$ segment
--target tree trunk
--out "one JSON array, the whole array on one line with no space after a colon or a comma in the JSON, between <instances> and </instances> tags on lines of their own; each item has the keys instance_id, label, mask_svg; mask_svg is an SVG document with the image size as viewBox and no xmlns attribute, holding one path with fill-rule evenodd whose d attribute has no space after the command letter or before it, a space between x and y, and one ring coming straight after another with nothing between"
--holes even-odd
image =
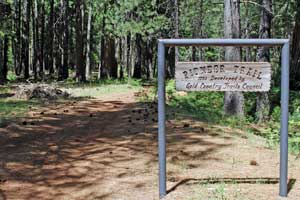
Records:
<instances>
[{"instance_id":1,"label":"tree trunk","mask_svg":"<svg viewBox=\"0 0 300 200\"><path fill-rule=\"evenodd\" d=\"M175 28L175 35L174 33L175 38L179 38L179 4L178 0L174 0L174 12ZM179 51L177 45L175 48L175 63L179 61Z\"/></svg>"},{"instance_id":2,"label":"tree trunk","mask_svg":"<svg viewBox=\"0 0 300 200\"><path fill-rule=\"evenodd\" d=\"M118 58L118 62L120 66L119 73L119 79L123 79L124 77L124 71L123 67L124 69L123 54L123 38L119 38L119 47Z\"/></svg>"},{"instance_id":3,"label":"tree trunk","mask_svg":"<svg viewBox=\"0 0 300 200\"><path fill-rule=\"evenodd\" d=\"M196 5L197 13L195 16L193 30L193 38L201 38L203 37L202 34L203 15L203 0L200 0L200 6ZM202 49L198 47L192 47L192 61L197 61L202 60Z\"/></svg>"},{"instance_id":4,"label":"tree trunk","mask_svg":"<svg viewBox=\"0 0 300 200\"><path fill-rule=\"evenodd\" d=\"M147 79L152 80L153 78L153 53L152 38L147 41L146 55L147 75Z\"/></svg>"},{"instance_id":5,"label":"tree trunk","mask_svg":"<svg viewBox=\"0 0 300 200\"><path fill-rule=\"evenodd\" d=\"M115 40L109 36L106 36L105 43L104 59L104 63L103 67L106 72L109 72L109 78L118 78L118 70L117 63L115 55Z\"/></svg>"},{"instance_id":6,"label":"tree trunk","mask_svg":"<svg viewBox=\"0 0 300 200\"><path fill-rule=\"evenodd\" d=\"M44 45L45 43L45 5L44 0L41 0L40 11L40 18L39 16L40 22L40 26L41 30L40 35L40 47L39 58L39 67L38 74L39 72L39 77L43 78L44 76L45 60L44 61L45 55Z\"/></svg>"},{"instance_id":7,"label":"tree trunk","mask_svg":"<svg viewBox=\"0 0 300 200\"><path fill-rule=\"evenodd\" d=\"M295 25L293 31L292 41L291 50L291 89L300 90L300 82L299 80L300 74L300 32L300 0L296 1L296 6Z\"/></svg>"},{"instance_id":8,"label":"tree trunk","mask_svg":"<svg viewBox=\"0 0 300 200\"><path fill-rule=\"evenodd\" d=\"M239 0L224 0L224 34L225 38L240 38L240 4ZM224 111L226 115L229 115L244 116L244 97L242 92L225 92L224 101ZM236 47L226 47L225 50L225 60L228 61L241 61L241 49Z\"/></svg>"},{"instance_id":9,"label":"tree trunk","mask_svg":"<svg viewBox=\"0 0 300 200\"><path fill-rule=\"evenodd\" d=\"M245 3L245 37L246 39L250 39L250 20L251 16L249 16L249 8L247 0ZM245 58L246 62L250 62L251 60L251 49L250 47L246 47L245 56L246 54Z\"/></svg>"},{"instance_id":10,"label":"tree trunk","mask_svg":"<svg viewBox=\"0 0 300 200\"><path fill-rule=\"evenodd\" d=\"M85 75L84 61L83 38L83 8L83 1L81 0L76 0L76 78L77 82L83 82L86 80Z\"/></svg>"},{"instance_id":11,"label":"tree trunk","mask_svg":"<svg viewBox=\"0 0 300 200\"><path fill-rule=\"evenodd\" d=\"M136 60L134 69L133 78L135 78L140 79L142 76L142 43L141 45L142 41L142 36L140 34L136 34L136 51L137 55L136 56Z\"/></svg>"},{"instance_id":12,"label":"tree trunk","mask_svg":"<svg viewBox=\"0 0 300 200\"><path fill-rule=\"evenodd\" d=\"M50 0L50 11L49 28L49 40L48 57L48 65L47 65L49 72L50 75L54 73L54 55L53 51L54 43L54 0Z\"/></svg>"},{"instance_id":13,"label":"tree trunk","mask_svg":"<svg viewBox=\"0 0 300 200\"><path fill-rule=\"evenodd\" d=\"M15 29L14 48L14 65L15 73L18 77L20 75L22 70L21 65L22 62L21 57L21 40L22 42L21 33L21 15L22 17L21 10L21 1L15 0L14 1L15 13L15 17L14 21Z\"/></svg>"},{"instance_id":14,"label":"tree trunk","mask_svg":"<svg viewBox=\"0 0 300 200\"><path fill-rule=\"evenodd\" d=\"M129 33L126 38L126 65L128 77L129 80L131 77L131 61L130 57L131 47L131 34Z\"/></svg>"},{"instance_id":15,"label":"tree trunk","mask_svg":"<svg viewBox=\"0 0 300 200\"><path fill-rule=\"evenodd\" d=\"M7 82L8 63L8 47L9 39L7 35L5 35L3 41L0 37L0 84L3 84Z\"/></svg>"},{"instance_id":16,"label":"tree trunk","mask_svg":"<svg viewBox=\"0 0 300 200\"><path fill-rule=\"evenodd\" d=\"M24 22L23 41L22 49L23 55L23 59L22 60L24 64L24 78L27 79L29 78L29 70L30 60L29 62L30 56L30 51L29 53L30 45L30 16L31 0L25 0L24 2L25 14L24 12L25 18Z\"/></svg>"},{"instance_id":17,"label":"tree trunk","mask_svg":"<svg viewBox=\"0 0 300 200\"><path fill-rule=\"evenodd\" d=\"M271 23L272 17L269 13L272 12L272 6L271 8L272 3L271 0L263 0L263 7L264 7L261 12L260 26L259 29L259 38L263 39L270 38L271 36ZM259 92L258 94L257 92L256 109L256 117L259 122L265 121L269 115L270 109L270 104L269 97L267 92ZM269 62L270 60L270 55L269 48L267 47L261 47L258 49L257 56L257 61L260 62ZM266 10L271 11L266 13Z\"/></svg>"},{"instance_id":18,"label":"tree trunk","mask_svg":"<svg viewBox=\"0 0 300 200\"><path fill-rule=\"evenodd\" d=\"M69 38L69 0L63 0L63 8L64 12L63 17L63 31L63 55L62 72L62 79L64 80L68 78L69 76Z\"/></svg>"},{"instance_id":19,"label":"tree trunk","mask_svg":"<svg viewBox=\"0 0 300 200\"><path fill-rule=\"evenodd\" d=\"M33 15L34 17L32 23L33 42L33 61L32 65L34 77L34 79L37 79L37 66L39 59L38 61L39 43L39 37L38 14L38 5L37 0L34 0L33 7Z\"/></svg>"},{"instance_id":20,"label":"tree trunk","mask_svg":"<svg viewBox=\"0 0 300 200\"><path fill-rule=\"evenodd\" d=\"M92 3L90 0L88 3L88 18L87 31L86 48L86 79L89 80L91 79L91 74L90 57L90 51L91 43L90 45L91 33L91 28L92 12Z\"/></svg>"},{"instance_id":21,"label":"tree trunk","mask_svg":"<svg viewBox=\"0 0 300 200\"><path fill-rule=\"evenodd\" d=\"M104 67L105 63L104 61L105 47L105 37L107 36L103 35L105 34L105 30L106 24L105 25L106 15L105 17L107 10L107 6L108 5L104 4L104 9L103 13L104 13L102 20L102 30L101 30L103 34L102 34L101 39L101 48L100 52L101 56L100 66L101 66L99 74L100 74L100 77L98 77L99 79L102 78L107 78L109 76L109 72L107 68Z\"/></svg>"}]
</instances>

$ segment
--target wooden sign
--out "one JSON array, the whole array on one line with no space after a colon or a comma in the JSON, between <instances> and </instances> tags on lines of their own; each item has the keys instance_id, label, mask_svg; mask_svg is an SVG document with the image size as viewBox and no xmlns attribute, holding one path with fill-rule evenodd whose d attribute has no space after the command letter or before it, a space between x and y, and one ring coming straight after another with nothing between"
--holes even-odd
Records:
<instances>
[{"instance_id":1,"label":"wooden sign","mask_svg":"<svg viewBox=\"0 0 300 200\"><path fill-rule=\"evenodd\" d=\"M270 63L264 62L177 62L176 65L176 89L180 91L248 91L246 92L255 91L267 91L270 89L271 75L271 67Z\"/></svg>"}]
</instances>

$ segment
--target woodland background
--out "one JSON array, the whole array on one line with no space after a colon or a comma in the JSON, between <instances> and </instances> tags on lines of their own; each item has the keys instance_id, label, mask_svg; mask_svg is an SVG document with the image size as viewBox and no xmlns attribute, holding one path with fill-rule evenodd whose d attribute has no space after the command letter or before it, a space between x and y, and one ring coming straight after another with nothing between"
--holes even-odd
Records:
<instances>
[{"instance_id":1,"label":"woodland background","mask_svg":"<svg viewBox=\"0 0 300 200\"><path fill-rule=\"evenodd\" d=\"M133 78L149 81L155 79L157 71L157 38L291 38L291 67L290 74L292 91L299 91L300 84L300 1L292 0L264 0L254 1L226 0L222 1L212 0L207 1L199 0L101 0L95 1L85 0L0 0L0 84L16 82L55 82L60 81L79 82L97 82L109 79L129 80ZM279 105L280 67L280 48L269 49L265 48L199 48L190 48L166 48L167 75L170 80L174 77L174 64L176 60L195 61L199 60L210 61L232 60L251 61L270 61L272 65L272 91L268 93L257 93L251 101L249 108L245 107L245 94L239 93L224 93L224 109L226 114L242 116L252 115L258 121L267 121L275 108Z\"/></svg>"}]
</instances>

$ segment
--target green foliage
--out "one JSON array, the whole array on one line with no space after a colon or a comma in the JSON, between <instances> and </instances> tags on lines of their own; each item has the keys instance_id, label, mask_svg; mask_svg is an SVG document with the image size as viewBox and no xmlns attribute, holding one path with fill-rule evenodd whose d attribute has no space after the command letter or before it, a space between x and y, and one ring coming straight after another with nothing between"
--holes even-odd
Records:
<instances>
[{"instance_id":1,"label":"green foliage","mask_svg":"<svg viewBox=\"0 0 300 200\"><path fill-rule=\"evenodd\" d=\"M42 103L37 101L32 100L28 101L18 100L6 99L0 98L0 127L5 125L8 121L14 120L18 118L25 117L30 109L28 108L41 107L42 105Z\"/></svg>"},{"instance_id":2,"label":"green foliage","mask_svg":"<svg viewBox=\"0 0 300 200\"><path fill-rule=\"evenodd\" d=\"M15 75L16 74L11 71L9 71L7 75L7 78L9 82L13 82L17 80L17 76Z\"/></svg>"},{"instance_id":3,"label":"green foliage","mask_svg":"<svg viewBox=\"0 0 300 200\"><path fill-rule=\"evenodd\" d=\"M280 135L280 105L276 102L269 121L261 124L256 124L253 116L249 114L242 118L225 116L223 110L223 93L219 92L189 92L183 95L179 93L175 90L175 80L171 80L166 83L166 91L168 102L168 110L176 110L177 116L182 116L191 117L202 121L224 125L245 130L246 129L254 134L260 135L266 139L269 148L278 147ZM300 153L300 92L295 92L291 91L289 131L289 150L293 153ZM246 113L251 113L253 109L253 100L255 103L255 93L248 93L245 97L245 107ZM274 99L278 94L279 90L275 89L271 92ZM253 126L258 128L254 129Z\"/></svg>"}]
</instances>

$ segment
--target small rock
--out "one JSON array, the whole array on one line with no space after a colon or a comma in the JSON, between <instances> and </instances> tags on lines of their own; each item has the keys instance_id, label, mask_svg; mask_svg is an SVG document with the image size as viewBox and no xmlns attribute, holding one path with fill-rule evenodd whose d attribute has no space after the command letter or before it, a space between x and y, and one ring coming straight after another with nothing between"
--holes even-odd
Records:
<instances>
[{"instance_id":1,"label":"small rock","mask_svg":"<svg viewBox=\"0 0 300 200\"><path fill-rule=\"evenodd\" d=\"M182 126L185 128L191 127L190 126L190 125L186 123Z\"/></svg>"},{"instance_id":2,"label":"small rock","mask_svg":"<svg viewBox=\"0 0 300 200\"><path fill-rule=\"evenodd\" d=\"M178 180L174 177L171 177L167 180L171 182L176 182Z\"/></svg>"},{"instance_id":3,"label":"small rock","mask_svg":"<svg viewBox=\"0 0 300 200\"><path fill-rule=\"evenodd\" d=\"M258 166L258 165L257 161L253 160L251 160L250 163L250 165L254 166Z\"/></svg>"}]
</instances>

